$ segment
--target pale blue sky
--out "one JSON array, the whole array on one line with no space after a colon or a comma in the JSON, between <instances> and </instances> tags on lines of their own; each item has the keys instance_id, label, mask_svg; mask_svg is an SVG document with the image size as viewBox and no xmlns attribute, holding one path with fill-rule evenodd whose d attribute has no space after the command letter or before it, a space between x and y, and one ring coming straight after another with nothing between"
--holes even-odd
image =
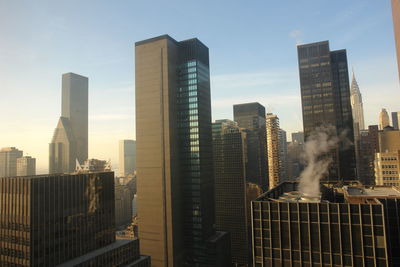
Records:
<instances>
[{"instance_id":1,"label":"pale blue sky","mask_svg":"<svg viewBox=\"0 0 400 267\"><path fill-rule=\"evenodd\" d=\"M280 117L281 127L289 132L302 130L300 96L297 63L296 44L325 40L329 40L331 49L347 49L350 68L354 67L363 96L367 125L376 124L380 108L385 107L390 111L400 110L399 103L400 90L396 64L390 0L350 0L222 1L193 1L189 0L173 1L108 1L88 0L84 1L0 0L0 120L0 147L15 146L38 159L39 172L47 171L49 144L60 113L61 89L61 73L74 72L89 77L89 156L93 158L110 159L116 168L118 161L118 139L134 138L134 42L167 33L177 40L197 37L209 47L212 82L213 119L232 118L232 104L253 101L258 101Z\"/></svg>"}]
</instances>

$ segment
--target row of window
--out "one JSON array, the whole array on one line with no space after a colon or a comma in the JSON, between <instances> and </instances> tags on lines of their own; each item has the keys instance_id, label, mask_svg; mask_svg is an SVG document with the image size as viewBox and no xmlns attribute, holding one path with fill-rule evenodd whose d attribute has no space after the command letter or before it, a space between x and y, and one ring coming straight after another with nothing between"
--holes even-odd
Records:
<instances>
[{"instance_id":1,"label":"row of window","mask_svg":"<svg viewBox=\"0 0 400 267\"><path fill-rule=\"evenodd\" d=\"M382 174L398 174L398 172L396 171L382 171Z\"/></svg>"},{"instance_id":2,"label":"row of window","mask_svg":"<svg viewBox=\"0 0 400 267\"><path fill-rule=\"evenodd\" d=\"M382 168L397 168L397 165L382 165Z\"/></svg>"},{"instance_id":3,"label":"row of window","mask_svg":"<svg viewBox=\"0 0 400 267\"><path fill-rule=\"evenodd\" d=\"M391 181L395 180L399 180L399 177L383 177L383 180L389 180Z\"/></svg>"},{"instance_id":4,"label":"row of window","mask_svg":"<svg viewBox=\"0 0 400 267\"><path fill-rule=\"evenodd\" d=\"M396 161L397 159L397 157L381 157L381 160L384 161Z\"/></svg>"}]
</instances>

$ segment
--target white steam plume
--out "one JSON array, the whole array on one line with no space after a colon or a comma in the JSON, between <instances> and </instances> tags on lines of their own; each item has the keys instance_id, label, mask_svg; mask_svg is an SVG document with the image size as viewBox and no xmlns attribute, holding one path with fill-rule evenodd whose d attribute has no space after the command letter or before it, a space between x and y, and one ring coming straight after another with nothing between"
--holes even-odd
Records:
<instances>
[{"instance_id":1,"label":"white steam plume","mask_svg":"<svg viewBox=\"0 0 400 267\"><path fill-rule=\"evenodd\" d=\"M306 162L306 167L300 175L300 180L298 189L302 195L305 194L316 197L320 196L320 181L328 172L332 159L330 151L338 146L339 139L333 126L329 125L330 126L321 126L315 129L308 138L304 150L304 158Z\"/></svg>"}]
</instances>

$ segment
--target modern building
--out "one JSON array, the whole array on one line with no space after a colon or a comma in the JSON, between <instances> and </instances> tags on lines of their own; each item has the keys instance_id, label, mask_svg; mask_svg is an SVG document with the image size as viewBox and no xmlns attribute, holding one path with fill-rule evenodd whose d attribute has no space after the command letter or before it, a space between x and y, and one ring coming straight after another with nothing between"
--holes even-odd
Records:
<instances>
[{"instance_id":1,"label":"modern building","mask_svg":"<svg viewBox=\"0 0 400 267\"><path fill-rule=\"evenodd\" d=\"M368 127L368 130L364 130L360 132L360 146L359 159L358 157L359 163L359 167L358 171L359 177L360 182L366 185L375 185L375 170L374 172L375 164L374 166L375 155L379 150L379 145L378 134L379 132L378 125L372 125Z\"/></svg>"},{"instance_id":2,"label":"modern building","mask_svg":"<svg viewBox=\"0 0 400 267\"><path fill-rule=\"evenodd\" d=\"M286 131L280 128L279 131L279 150L280 170L280 182L282 182L288 180L288 147Z\"/></svg>"},{"instance_id":3,"label":"modern building","mask_svg":"<svg viewBox=\"0 0 400 267\"><path fill-rule=\"evenodd\" d=\"M153 38L135 43L136 132L137 158L137 199L139 223L139 234L143 253L151 256L154 267L190 266L214 266L218 262L230 263L229 236L225 233L215 231L214 192L211 115L209 58L208 48L196 38L178 42L166 34Z\"/></svg>"},{"instance_id":4,"label":"modern building","mask_svg":"<svg viewBox=\"0 0 400 267\"><path fill-rule=\"evenodd\" d=\"M354 136L352 112L350 98L350 90L346 50L330 51L328 40L320 42L301 45L297 46L301 90L304 134L306 139L314 131L319 127L334 127L338 136L341 136L341 141L337 148L332 149L330 155L333 160L327 176L325 180L335 181L348 180L354 180L356 176L356 164L354 142Z\"/></svg>"},{"instance_id":5,"label":"modern building","mask_svg":"<svg viewBox=\"0 0 400 267\"><path fill-rule=\"evenodd\" d=\"M379 131L378 136L379 148L375 155L375 180L377 185L391 185L400 186L400 163L399 159L400 153L400 130L395 130L391 127L386 127L383 131Z\"/></svg>"},{"instance_id":6,"label":"modern building","mask_svg":"<svg viewBox=\"0 0 400 267\"><path fill-rule=\"evenodd\" d=\"M304 144L305 139L304 138L304 133L300 131L299 132L295 132L291 134L292 140L293 143L302 144Z\"/></svg>"},{"instance_id":7,"label":"modern building","mask_svg":"<svg viewBox=\"0 0 400 267\"><path fill-rule=\"evenodd\" d=\"M394 32L396 44L397 59L398 63L399 75L400 78L400 0L392 0L392 11L394 28Z\"/></svg>"},{"instance_id":8,"label":"modern building","mask_svg":"<svg viewBox=\"0 0 400 267\"><path fill-rule=\"evenodd\" d=\"M96 172L103 172L112 171L111 165L111 161L102 160L96 159L86 159L81 165L77 160L76 163L75 173Z\"/></svg>"},{"instance_id":9,"label":"modern building","mask_svg":"<svg viewBox=\"0 0 400 267\"><path fill-rule=\"evenodd\" d=\"M271 113L267 113L266 119L267 145L268 164L269 184L269 188L273 188L280 183L281 162L280 155L280 150L279 129L280 131L279 123L279 119L276 115Z\"/></svg>"},{"instance_id":10,"label":"modern building","mask_svg":"<svg viewBox=\"0 0 400 267\"><path fill-rule=\"evenodd\" d=\"M248 130L247 140L248 156L248 166L246 172L248 182L257 184L265 190L268 188L268 166L266 136L265 107L255 101L254 103L237 104L233 106L234 119L238 124L239 127L244 128Z\"/></svg>"},{"instance_id":11,"label":"modern building","mask_svg":"<svg viewBox=\"0 0 400 267\"><path fill-rule=\"evenodd\" d=\"M304 143L299 143L295 141L293 141L288 144L288 171L287 169L288 176L288 180L295 180L300 177L300 173L304 170L304 165L305 163L303 158L304 148Z\"/></svg>"},{"instance_id":12,"label":"modern building","mask_svg":"<svg viewBox=\"0 0 400 267\"><path fill-rule=\"evenodd\" d=\"M358 84L356 80L354 72L353 73L350 92L351 92L350 98L351 100L351 106L352 110L353 122L355 126L354 129L358 129L358 131L366 129L365 128L364 119L364 115L362 97Z\"/></svg>"},{"instance_id":13,"label":"modern building","mask_svg":"<svg viewBox=\"0 0 400 267\"><path fill-rule=\"evenodd\" d=\"M81 163L88 159L88 78L74 73L67 73L62 75L62 101L61 116L55 129L51 143L49 145L49 173L69 173L75 170L77 160Z\"/></svg>"},{"instance_id":14,"label":"modern building","mask_svg":"<svg viewBox=\"0 0 400 267\"><path fill-rule=\"evenodd\" d=\"M399 130L400 113L400 112L392 112L391 114L393 127L395 130Z\"/></svg>"},{"instance_id":15,"label":"modern building","mask_svg":"<svg viewBox=\"0 0 400 267\"><path fill-rule=\"evenodd\" d=\"M252 202L253 238L253 254L255 267L268 266L399 266L400 262L399 252L400 248L400 189L396 187L364 187L360 185L348 185L337 188L321 186L321 197L313 198L299 195L296 182L285 182L267 192Z\"/></svg>"},{"instance_id":16,"label":"modern building","mask_svg":"<svg viewBox=\"0 0 400 267\"><path fill-rule=\"evenodd\" d=\"M120 229L124 228L132 222L133 210L132 203L133 205L134 194L128 184L123 183L118 177L115 181L115 219L116 227Z\"/></svg>"},{"instance_id":17,"label":"modern building","mask_svg":"<svg viewBox=\"0 0 400 267\"><path fill-rule=\"evenodd\" d=\"M390 126L390 121L388 113L385 108L382 108L382 109L379 115L379 130L383 130L385 127Z\"/></svg>"},{"instance_id":18,"label":"modern building","mask_svg":"<svg viewBox=\"0 0 400 267\"><path fill-rule=\"evenodd\" d=\"M41 175L31 176L0 178L0 222L2 230L0 232L0 239L2 243L0 248L0 266L119 266L124 265L145 267L150 267L150 259L139 255L139 245L137 240L128 240L120 241L115 239L114 206L114 175L111 171L100 173L72 174Z\"/></svg>"},{"instance_id":19,"label":"modern building","mask_svg":"<svg viewBox=\"0 0 400 267\"><path fill-rule=\"evenodd\" d=\"M130 174L134 174L134 173L136 169L136 141L134 140L120 140L119 143L119 176L121 177L125 177L129 175Z\"/></svg>"},{"instance_id":20,"label":"modern building","mask_svg":"<svg viewBox=\"0 0 400 267\"><path fill-rule=\"evenodd\" d=\"M218 231L230 232L232 262L234 266L251 266L251 254L250 239L251 239L248 216L246 201L246 178L247 152L247 133L245 129L237 127L237 123L230 120L217 120L212 124L213 136L213 154L215 185L215 195L216 227Z\"/></svg>"},{"instance_id":21,"label":"modern building","mask_svg":"<svg viewBox=\"0 0 400 267\"><path fill-rule=\"evenodd\" d=\"M17 171L16 175L19 176L36 175L36 159L29 156L25 156L23 157L17 158Z\"/></svg>"},{"instance_id":22,"label":"modern building","mask_svg":"<svg viewBox=\"0 0 400 267\"><path fill-rule=\"evenodd\" d=\"M17 174L17 159L23 156L23 151L16 149L18 148L12 147L5 147L0 150L0 177L7 177L16 176Z\"/></svg>"}]
</instances>

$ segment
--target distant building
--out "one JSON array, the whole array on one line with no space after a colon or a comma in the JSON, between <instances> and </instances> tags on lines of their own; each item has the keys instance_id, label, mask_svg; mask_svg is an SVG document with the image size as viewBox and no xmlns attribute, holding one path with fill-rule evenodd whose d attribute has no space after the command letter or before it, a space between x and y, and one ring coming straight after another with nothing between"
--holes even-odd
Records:
<instances>
[{"instance_id":1,"label":"distant building","mask_svg":"<svg viewBox=\"0 0 400 267\"><path fill-rule=\"evenodd\" d=\"M369 187L347 185L341 188L329 188L321 185L322 198L310 198L306 196L300 196L297 191L297 182L285 182L267 192L252 202L253 236L253 246L254 266L399 266L400 262L400 204L400 191L398 187Z\"/></svg>"},{"instance_id":2,"label":"distant building","mask_svg":"<svg viewBox=\"0 0 400 267\"><path fill-rule=\"evenodd\" d=\"M243 128L239 128L236 123L230 120L217 120L212 124L213 136L213 158L214 166L215 190L216 230L223 231L231 233L231 246L232 264L242 266L251 266L251 253L249 228L247 216L246 195L246 167L248 163L247 158L247 132Z\"/></svg>"},{"instance_id":3,"label":"distant building","mask_svg":"<svg viewBox=\"0 0 400 267\"><path fill-rule=\"evenodd\" d=\"M390 127L387 127L383 131L378 132L379 149L375 155L375 179L377 185L389 185L400 186L400 131L394 129Z\"/></svg>"},{"instance_id":4,"label":"distant building","mask_svg":"<svg viewBox=\"0 0 400 267\"><path fill-rule=\"evenodd\" d=\"M396 44L397 56L398 65L399 73L399 78L400 76L400 0L392 0L392 12L393 16L394 32Z\"/></svg>"},{"instance_id":5,"label":"distant building","mask_svg":"<svg viewBox=\"0 0 400 267\"><path fill-rule=\"evenodd\" d=\"M395 130L399 130L400 113L400 112L392 112L391 114L393 127Z\"/></svg>"},{"instance_id":6,"label":"distant building","mask_svg":"<svg viewBox=\"0 0 400 267\"><path fill-rule=\"evenodd\" d=\"M382 109L379 115L379 130L383 130L385 127L390 126L390 122L388 113L385 108L382 108Z\"/></svg>"},{"instance_id":7,"label":"distant building","mask_svg":"<svg viewBox=\"0 0 400 267\"><path fill-rule=\"evenodd\" d=\"M337 135L343 136L348 140L340 142L338 147L333 149L330 154L333 161L329 169L328 176L324 179L334 182L338 181L353 180L356 178L356 163L354 141L354 130L350 96L350 88L346 50L341 50L331 51L327 40L320 42L301 45L297 46L298 56L300 81L302 104L303 121L305 140L314 131L319 127L323 126L334 127Z\"/></svg>"},{"instance_id":8,"label":"distant building","mask_svg":"<svg viewBox=\"0 0 400 267\"><path fill-rule=\"evenodd\" d=\"M129 175L129 174L133 174L136 169L136 141L134 140L120 140L119 143L119 176L121 177L125 177Z\"/></svg>"},{"instance_id":9,"label":"distant building","mask_svg":"<svg viewBox=\"0 0 400 267\"><path fill-rule=\"evenodd\" d=\"M248 130L247 140L248 158L248 163L246 171L247 182L255 183L262 187L265 191L268 187L268 163L267 154L266 131L265 111L265 107L255 101L254 103L250 103L238 104L233 106L234 117L234 121L237 122L239 127L244 128Z\"/></svg>"},{"instance_id":10,"label":"distant building","mask_svg":"<svg viewBox=\"0 0 400 267\"><path fill-rule=\"evenodd\" d=\"M288 147L287 140L286 131L280 128L279 131L279 154L280 174L280 182L282 182L288 180Z\"/></svg>"},{"instance_id":11,"label":"distant building","mask_svg":"<svg viewBox=\"0 0 400 267\"><path fill-rule=\"evenodd\" d=\"M129 186L129 182L127 183L120 179L116 178L115 181L115 222L117 228L121 229L125 227L131 223L133 214L133 208L132 206L134 197L134 193Z\"/></svg>"},{"instance_id":12,"label":"distant building","mask_svg":"<svg viewBox=\"0 0 400 267\"><path fill-rule=\"evenodd\" d=\"M94 159L87 159L81 164L77 161L76 160L76 165L75 172L79 173L90 172L99 172L112 171L111 164L111 162L110 161Z\"/></svg>"},{"instance_id":13,"label":"distant building","mask_svg":"<svg viewBox=\"0 0 400 267\"><path fill-rule=\"evenodd\" d=\"M304 144L305 140L304 137L304 133L300 131L299 132L295 132L291 134L292 140L293 143L302 144Z\"/></svg>"},{"instance_id":14,"label":"distant building","mask_svg":"<svg viewBox=\"0 0 400 267\"><path fill-rule=\"evenodd\" d=\"M266 119L267 142L268 162L269 186L269 188L273 188L280 183L280 176L281 166L280 159L279 136L279 129L280 131L279 123L279 119L276 114L268 113Z\"/></svg>"},{"instance_id":15,"label":"distant building","mask_svg":"<svg viewBox=\"0 0 400 267\"><path fill-rule=\"evenodd\" d=\"M7 202L0 202L0 215L3 231L0 231L0 239L2 243L0 253L0 266L113 266L123 266L150 267L150 258L145 256L140 256L138 240L115 240L114 203L114 176L112 172L67 174L28 176L5 178L0 178L0 200L7 196Z\"/></svg>"},{"instance_id":16,"label":"distant building","mask_svg":"<svg viewBox=\"0 0 400 267\"><path fill-rule=\"evenodd\" d=\"M291 180L296 180L300 175L304 168L304 163L305 163L302 157L304 150L304 143L300 143L295 141L293 141L288 144L288 179Z\"/></svg>"},{"instance_id":17,"label":"distant building","mask_svg":"<svg viewBox=\"0 0 400 267\"><path fill-rule=\"evenodd\" d=\"M0 150L0 177L9 177L16 176L17 174L17 159L23 156L23 151L16 149L18 148L12 147L5 147Z\"/></svg>"},{"instance_id":18,"label":"distant building","mask_svg":"<svg viewBox=\"0 0 400 267\"><path fill-rule=\"evenodd\" d=\"M368 127L368 130L362 130L360 133L360 149L359 156L358 160L359 160L358 168L359 180L365 185L375 185L375 176L374 165L375 153L379 151L378 131L378 125L372 125Z\"/></svg>"},{"instance_id":19,"label":"distant building","mask_svg":"<svg viewBox=\"0 0 400 267\"><path fill-rule=\"evenodd\" d=\"M51 143L49 145L49 173L70 173L74 171L76 166L76 160L83 163L88 157L88 78L72 73L67 73L62 75L62 109L61 116L55 129Z\"/></svg>"},{"instance_id":20,"label":"distant building","mask_svg":"<svg viewBox=\"0 0 400 267\"><path fill-rule=\"evenodd\" d=\"M350 95L351 103L353 120L354 126L355 124L355 129L358 129L358 131L363 130L365 129L364 122L364 115L362 98L358 84L355 77L354 72L353 73L353 74L350 92L351 92L351 97Z\"/></svg>"},{"instance_id":21,"label":"distant building","mask_svg":"<svg viewBox=\"0 0 400 267\"><path fill-rule=\"evenodd\" d=\"M229 234L215 230L214 191L214 179L212 147L209 54L208 48L196 38L178 42L168 35L164 35L135 43L136 128L137 156L137 201L139 222L138 226L142 252L152 257L152 267L177 266L226 266L230 263Z\"/></svg>"},{"instance_id":22,"label":"distant building","mask_svg":"<svg viewBox=\"0 0 400 267\"><path fill-rule=\"evenodd\" d=\"M25 156L23 157L17 158L17 176L23 176L32 175L36 175L36 159L29 156Z\"/></svg>"}]
</instances>

